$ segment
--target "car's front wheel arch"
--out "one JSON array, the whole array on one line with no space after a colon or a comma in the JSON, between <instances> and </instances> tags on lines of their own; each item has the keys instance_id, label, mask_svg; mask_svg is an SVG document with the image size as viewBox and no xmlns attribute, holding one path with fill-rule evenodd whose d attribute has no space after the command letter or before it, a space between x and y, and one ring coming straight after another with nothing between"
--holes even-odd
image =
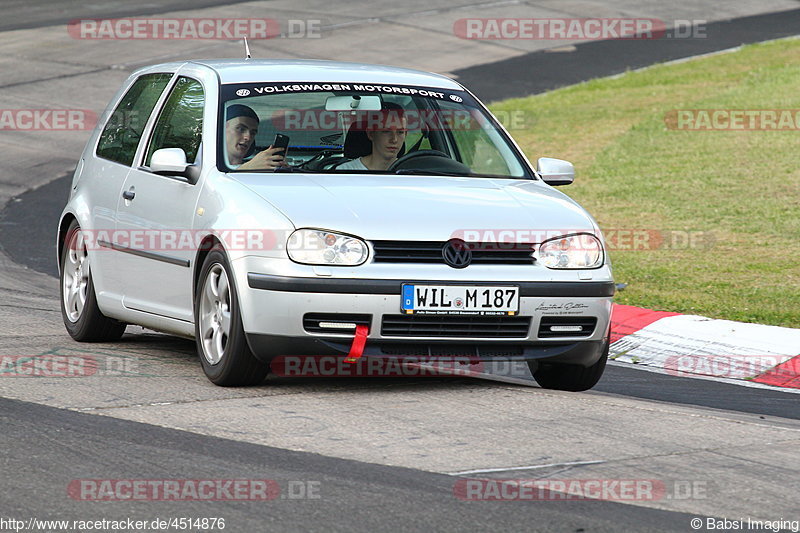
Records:
<instances>
[{"instance_id":1,"label":"car's front wheel arch","mask_svg":"<svg viewBox=\"0 0 800 533\"><path fill-rule=\"evenodd\" d=\"M251 350L243 328L236 280L228 258L220 244L214 246L205 254L200 264L194 294L194 306L195 334L198 353L203 370L210 381L221 386L231 386L254 385L260 383L269 372L269 366L254 356Z\"/></svg>"},{"instance_id":2,"label":"car's front wheel arch","mask_svg":"<svg viewBox=\"0 0 800 533\"><path fill-rule=\"evenodd\" d=\"M57 242L57 262L59 270L59 274L60 276L62 266L64 249L64 245L70 228L74 221L77 225L77 217L68 211L62 218L59 224Z\"/></svg>"},{"instance_id":3,"label":"car's front wheel arch","mask_svg":"<svg viewBox=\"0 0 800 533\"><path fill-rule=\"evenodd\" d=\"M196 295L200 276L203 265L208 254L215 248L222 248L222 244L218 238L213 234L209 234L204 237L200 244L196 254L193 266L193 275L192 290L193 302Z\"/></svg>"},{"instance_id":4,"label":"car's front wheel arch","mask_svg":"<svg viewBox=\"0 0 800 533\"><path fill-rule=\"evenodd\" d=\"M63 321L68 332L75 340L83 342L105 342L118 340L125 332L126 324L105 316L99 308L93 282L91 262L85 237L77 220L73 219L67 225L61 247L59 273L60 304Z\"/></svg>"}]
</instances>

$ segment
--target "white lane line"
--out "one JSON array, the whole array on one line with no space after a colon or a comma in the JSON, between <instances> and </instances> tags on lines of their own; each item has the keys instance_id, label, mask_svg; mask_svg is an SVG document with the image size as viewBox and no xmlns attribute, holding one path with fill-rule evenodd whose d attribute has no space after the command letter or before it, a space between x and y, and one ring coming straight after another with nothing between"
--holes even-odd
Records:
<instances>
[{"instance_id":1,"label":"white lane line","mask_svg":"<svg viewBox=\"0 0 800 533\"><path fill-rule=\"evenodd\" d=\"M509 471L531 470L567 466L577 466L599 464L607 462L603 460L596 460L594 461L582 461L558 463L539 465L485 469L468 470L464 471L446 473L447 475L456 476L473 474L490 473Z\"/></svg>"}]
</instances>

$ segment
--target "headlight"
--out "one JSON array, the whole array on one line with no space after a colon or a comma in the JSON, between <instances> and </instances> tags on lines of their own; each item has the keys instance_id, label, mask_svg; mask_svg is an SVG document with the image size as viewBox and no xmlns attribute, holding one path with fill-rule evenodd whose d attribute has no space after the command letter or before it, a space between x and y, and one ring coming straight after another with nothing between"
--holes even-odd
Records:
<instances>
[{"instance_id":1,"label":"headlight","mask_svg":"<svg viewBox=\"0 0 800 533\"><path fill-rule=\"evenodd\" d=\"M292 233L287 244L287 251L289 256L293 261L305 264L343 266L353 266L362 264L368 256L368 249L365 242L357 238L322 230L300 229Z\"/></svg>"},{"instance_id":2,"label":"headlight","mask_svg":"<svg viewBox=\"0 0 800 533\"><path fill-rule=\"evenodd\" d=\"M601 243L596 237L590 234L576 234L574 235L564 236L549 240L542 244L539 249L539 260L545 266L552 269L580 269L599 268L603 262L603 252Z\"/></svg>"}]
</instances>

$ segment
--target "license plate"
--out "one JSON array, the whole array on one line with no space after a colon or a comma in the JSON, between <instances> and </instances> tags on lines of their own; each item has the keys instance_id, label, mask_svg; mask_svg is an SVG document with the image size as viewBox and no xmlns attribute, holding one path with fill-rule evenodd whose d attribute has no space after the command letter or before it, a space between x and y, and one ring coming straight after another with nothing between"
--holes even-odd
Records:
<instances>
[{"instance_id":1,"label":"license plate","mask_svg":"<svg viewBox=\"0 0 800 533\"><path fill-rule=\"evenodd\" d=\"M519 288L515 286L470 286L448 285L421 285L403 284L402 289L402 310L408 314L414 313L425 314L471 314L494 315L515 315L519 309Z\"/></svg>"}]
</instances>

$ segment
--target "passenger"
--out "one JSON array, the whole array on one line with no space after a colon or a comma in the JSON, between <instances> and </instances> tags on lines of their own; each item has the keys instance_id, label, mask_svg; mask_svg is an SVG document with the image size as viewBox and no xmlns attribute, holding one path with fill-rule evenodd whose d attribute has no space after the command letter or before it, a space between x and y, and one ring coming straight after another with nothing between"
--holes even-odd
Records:
<instances>
[{"instance_id":1,"label":"passenger","mask_svg":"<svg viewBox=\"0 0 800 533\"><path fill-rule=\"evenodd\" d=\"M350 155L356 158L336 166L336 170L385 171L395 162L403 149L407 132L407 120L400 105L392 103L384 103L382 111L376 113L371 111L367 119L353 125L347 136L365 136L366 139L361 138L362 143L356 142L356 153ZM348 146L346 141L346 151Z\"/></svg>"},{"instance_id":2,"label":"passenger","mask_svg":"<svg viewBox=\"0 0 800 533\"><path fill-rule=\"evenodd\" d=\"M285 165L283 155L279 154L283 149L270 147L260 152L247 162L243 160L256 149L254 144L259 124L259 117L250 107L240 104L234 104L227 108L226 112L225 135L229 168L241 170L272 170Z\"/></svg>"}]
</instances>

